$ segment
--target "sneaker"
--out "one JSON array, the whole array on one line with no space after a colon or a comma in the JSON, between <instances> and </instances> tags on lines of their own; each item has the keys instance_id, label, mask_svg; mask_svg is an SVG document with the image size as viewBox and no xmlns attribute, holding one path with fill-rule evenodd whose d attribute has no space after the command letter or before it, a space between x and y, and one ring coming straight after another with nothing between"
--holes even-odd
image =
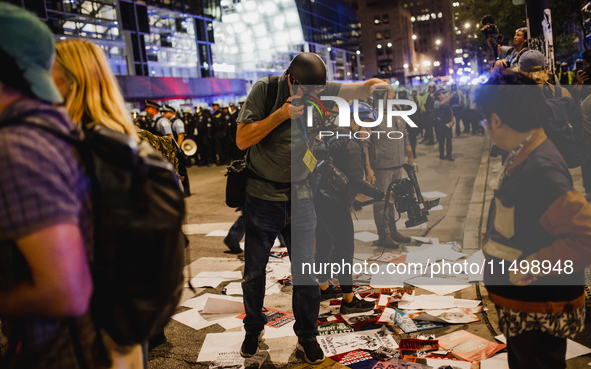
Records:
<instances>
[{"instance_id":1,"label":"sneaker","mask_svg":"<svg viewBox=\"0 0 591 369\"><path fill-rule=\"evenodd\" d=\"M390 233L391 238L395 241L399 243L409 243L411 242L411 238L403 235L397 231Z\"/></svg>"},{"instance_id":2,"label":"sneaker","mask_svg":"<svg viewBox=\"0 0 591 369\"><path fill-rule=\"evenodd\" d=\"M355 295L350 303L348 303L344 300L342 300L340 310L340 314L348 314L364 312L369 311L374 309L376 303L360 299Z\"/></svg>"},{"instance_id":3,"label":"sneaker","mask_svg":"<svg viewBox=\"0 0 591 369\"><path fill-rule=\"evenodd\" d=\"M454 160L456 159L451 156L446 156L446 157L445 159L449 161L456 161Z\"/></svg>"},{"instance_id":4,"label":"sneaker","mask_svg":"<svg viewBox=\"0 0 591 369\"><path fill-rule=\"evenodd\" d=\"M240 248L239 244L232 244L226 240L228 239L226 237L223 242L229 249L229 250L224 251L224 253L231 254L239 254L243 252L244 251Z\"/></svg>"},{"instance_id":5,"label":"sneaker","mask_svg":"<svg viewBox=\"0 0 591 369\"><path fill-rule=\"evenodd\" d=\"M498 163L492 167L492 172L495 173L500 172L503 166L503 164L502 163Z\"/></svg>"},{"instance_id":6,"label":"sneaker","mask_svg":"<svg viewBox=\"0 0 591 369\"><path fill-rule=\"evenodd\" d=\"M325 356L323 352L315 338L309 339L299 339L296 347L300 351L304 353L304 357L306 362L313 365L320 364L325 360Z\"/></svg>"},{"instance_id":7,"label":"sneaker","mask_svg":"<svg viewBox=\"0 0 591 369\"><path fill-rule=\"evenodd\" d=\"M443 155L441 155L439 156L440 160L445 160L445 156Z\"/></svg>"},{"instance_id":8,"label":"sneaker","mask_svg":"<svg viewBox=\"0 0 591 369\"><path fill-rule=\"evenodd\" d=\"M340 297L342 294L342 290L333 285L330 285L327 289L323 290L321 288L321 300L323 300L331 298Z\"/></svg>"},{"instance_id":9,"label":"sneaker","mask_svg":"<svg viewBox=\"0 0 591 369\"><path fill-rule=\"evenodd\" d=\"M254 356L259 352L259 344L262 340L264 334L264 330L258 333L252 334L247 333L241 347L240 351L240 355L246 358Z\"/></svg>"}]
</instances>

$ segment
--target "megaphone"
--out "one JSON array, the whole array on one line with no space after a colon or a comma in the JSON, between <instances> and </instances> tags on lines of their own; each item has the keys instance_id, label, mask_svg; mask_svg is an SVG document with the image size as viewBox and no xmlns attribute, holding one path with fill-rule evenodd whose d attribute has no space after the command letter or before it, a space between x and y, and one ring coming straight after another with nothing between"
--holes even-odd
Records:
<instances>
[{"instance_id":1,"label":"megaphone","mask_svg":"<svg viewBox=\"0 0 591 369\"><path fill-rule=\"evenodd\" d=\"M182 141L182 146L181 148L185 155L190 157L191 156L195 155L197 151L197 145L195 141L191 139L186 139Z\"/></svg>"}]
</instances>

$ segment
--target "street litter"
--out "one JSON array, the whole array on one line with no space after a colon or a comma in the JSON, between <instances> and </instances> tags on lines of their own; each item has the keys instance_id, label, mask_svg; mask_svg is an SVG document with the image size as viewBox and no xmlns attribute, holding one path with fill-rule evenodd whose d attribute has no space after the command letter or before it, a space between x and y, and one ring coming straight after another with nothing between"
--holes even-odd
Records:
<instances>
[{"instance_id":1,"label":"street litter","mask_svg":"<svg viewBox=\"0 0 591 369\"><path fill-rule=\"evenodd\" d=\"M256 368L260 368L263 363L267 358L269 356L269 352L264 350L259 352L252 357L244 358L241 356L239 351L227 351L219 353L217 358L209 364L209 369L219 369L224 368L243 369L247 368L251 369Z\"/></svg>"},{"instance_id":2,"label":"street litter","mask_svg":"<svg viewBox=\"0 0 591 369\"><path fill-rule=\"evenodd\" d=\"M412 314L412 317L419 320L422 320L438 322L454 324L464 324L479 321L481 320L465 308L451 308L453 309L437 310L430 310L414 314Z\"/></svg>"},{"instance_id":3,"label":"street litter","mask_svg":"<svg viewBox=\"0 0 591 369\"><path fill-rule=\"evenodd\" d=\"M357 349L374 350L382 346L393 348L397 348L398 346L389 331L385 328L343 335L318 336L317 339L319 344L326 356L332 356L348 352Z\"/></svg>"},{"instance_id":4,"label":"street litter","mask_svg":"<svg viewBox=\"0 0 591 369\"><path fill-rule=\"evenodd\" d=\"M481 361L490 357L507 346L504 344L499 344L484 339L464 330L461 330L439 337L438 338L440 346L447 349L452 349L453 354L468 361Z\"/></svg>"},{"instance_id":5,"label":"street litter","mask_svg":"<svg viewBox=\"0 0 591 369\"><path fill-rule=\"evenodd\" d=\"M274 328L278 328L283 326L290 322L295 320L294 315L290 313L284 312L278 310L267 308L263 308L262 312L266 316L267 322L265 325L266 326ZM236 317L236 318L241 320L245 318L246 314L242 314Z\"/></svg>"}]
</instances>

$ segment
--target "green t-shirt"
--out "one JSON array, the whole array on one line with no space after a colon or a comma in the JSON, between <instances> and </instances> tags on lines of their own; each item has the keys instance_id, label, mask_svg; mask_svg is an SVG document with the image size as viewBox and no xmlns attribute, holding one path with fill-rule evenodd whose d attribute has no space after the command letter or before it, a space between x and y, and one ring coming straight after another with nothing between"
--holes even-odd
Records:
<instances>
[{"instance_id":1,"label":"green t-shirt","mask_svg":"<svg viewBox=\"0 0 591 369\"><path fill-rule=\"evenodd\" d=\"M309 172L303 161L307 148L300 121L293 121L289 120L279 125L258 143L249 148L247 161L249 169L261 177L277 182L293 182L299 199L310 198L313 193L305 180ZM248 96L237 119L238 123L243 123L247 124L260 121L266 118L265 113L265 103L270 79L266 77L256 82ZM248 178L246 192L250 195L267 201L290 201L291 188L278 188L274 183ZM289 96L288 84L283 75L278 80L277 96L271 114L280 108ZM319 96L337 96L342 83L329 82ZM292 156L294 165L292 166Z\"/></svg>"}]
</instances>

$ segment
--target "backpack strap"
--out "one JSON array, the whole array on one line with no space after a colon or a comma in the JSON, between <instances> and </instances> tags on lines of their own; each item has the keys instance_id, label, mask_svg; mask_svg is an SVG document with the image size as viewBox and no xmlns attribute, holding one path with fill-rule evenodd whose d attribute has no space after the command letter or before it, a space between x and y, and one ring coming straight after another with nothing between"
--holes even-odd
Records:
<instances>
[{"instance_id":1,"label":"backpack strap","mask_svg":"<svg viewBox=\"0 0 591 369\"><path fill-rule=\"evenodd\" d=\"M265 118L271 114L273 107L277 98L279 76L270 76L265 104Z\"/></svg>"}]
</instances>

